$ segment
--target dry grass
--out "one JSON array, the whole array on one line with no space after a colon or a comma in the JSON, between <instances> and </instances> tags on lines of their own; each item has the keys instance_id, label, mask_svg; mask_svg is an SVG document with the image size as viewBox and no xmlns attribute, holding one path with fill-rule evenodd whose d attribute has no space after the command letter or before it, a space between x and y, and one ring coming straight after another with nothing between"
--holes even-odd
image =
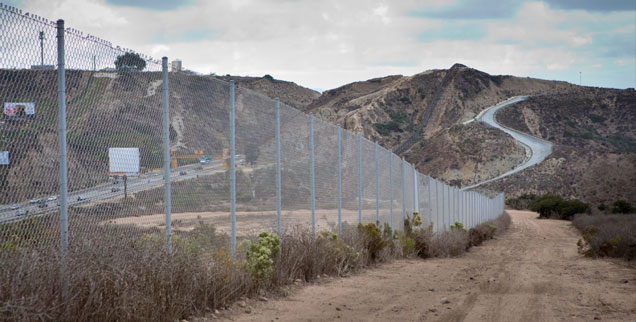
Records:
<instances>
[{"instance_id":1,"label":"dry grass","mask_svg":"<svg viewBox=\"0 0 636 322\"><path fill-rule=\"evenodd\" d=\"M205 256L184 239L175 240L174 255L167 256L160 235L149 235L136 241L121 238L117 235L100 234L98 239L86 239L80 243L72 245L66 269L69 283L69 305L67 314L61 287L62 281L60 272L61 260L57 249L42 249L4 254L2 274L0 278L0 320L23 321L45 320L50 321L68 320L73 321L172 321L202 312L207 308L219 307L236 299L251 290L251 282L236 262L232 261L222 247Z\"/></svg>"},{"instance_id":2,"label":"dry grass","mask_svg":"<svg viewBox=\"0 0 636 322\"><path fill-rule=\"evenodd\" d=\"M227 306L244 296L253 296L265 290L270 291L299 279L309 281L326 274L339 276L403 256L399 239L382 235L385 244L371 256L368 239L356 225L343 225L342 238L337 238L331 233L318 234L316 239L307 228L297 227L290 230L281 237L280 255L274 259L274 273L265 281L254 281L246 271L244 243L239 245L237 259L229 254L227 236L217 233L212 226L202 223L192 231L176 234L173 239L173 255L166 254L162 233L145 231L133 235L126 231L100 227L90 235L72 239L79 242L71 243L66 274L69 284L69 305L67 310L62 292L61 258L56 247L33 247L2 250L3 267L0 273L0 321L173 321L204 313L210 310ZM429 240L428 250L432 256L457 256L469 247L468 232L454 231L425 237ZM497 232L502 231L508 218L506 214L490 224L498 227Z\"/></svg>"},{"instance_id":3,"label":"dry grass","mask_svg":"<svg viewBox=\"0 0 636 322\"><path fill-rule=\"evenodd\" d=\"M636 214L593 215L589 215L581 214L574 217L572 224L583 234L582 238L579 242L579 247L581 251L588 256L595 257L621 257L629 260L636 259Z\"/></svg>"}]
</instances>

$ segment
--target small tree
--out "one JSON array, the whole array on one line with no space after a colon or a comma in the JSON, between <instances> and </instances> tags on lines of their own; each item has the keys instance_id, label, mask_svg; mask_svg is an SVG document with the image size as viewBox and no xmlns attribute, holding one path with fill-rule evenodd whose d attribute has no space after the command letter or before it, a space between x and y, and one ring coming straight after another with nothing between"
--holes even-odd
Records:
<instances>
[{"instance_id":1,"label":"small tree","mask_svg":"<svg viewBox=\"0 0 636 322\"><path fill-rule=\"evenodd\" d=\"M143 70L146 66L146 61L137 54L128 52L123 55L118 56L114 63L118 70L125 70L134 69L139 71Z\"/></svg>"},{"instance_id":2,"label":"small tree","mask_svg":"<svg viewBox=\"0 0 636 322\"><path fill-rule=\"evenodd\" d=\"M250 142L246 144L245 151L245 156L246 162L253 166L258 157L260 152L258 144L254 142Z\"/></svg>"},{"instance_id":3,"label":"small tree","mask_svg":"<svg viewBox=\"0 0 636 322\"><path fill-rule=\"evenodd\" d=\"M630 203L624 200L617 200L611 205L613 206L611 212L615 214L619 213L626 214L634 212L634 209Z\"/></svg>"}]
</instances>

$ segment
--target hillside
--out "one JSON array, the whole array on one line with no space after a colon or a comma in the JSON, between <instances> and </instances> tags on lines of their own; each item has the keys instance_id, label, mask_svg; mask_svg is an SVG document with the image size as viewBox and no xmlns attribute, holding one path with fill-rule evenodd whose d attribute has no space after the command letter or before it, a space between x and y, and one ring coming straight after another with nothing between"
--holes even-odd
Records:
<instances>
[{"instance_id":1,"label":"hillside","mask_svg":"<svg viewBox=\"0 0 636 322\"><path fill-rule=\"evenodd\" d=\"M460 64L456 64L448 70L432 70L411 76L392 76L353 83L325 92L306 109L347 129L360 133L388 148L392 148L409 161L416 164L420 171L454 184L464 186L504 173L523 161L525 151L508 135L481 125L461 125L475 116L483 109L514 95L552 93L568 90L574 86L566 83L508 76L492 76Z\"/></svg>"},{"instance_id":2,"label":"hillside","mask_svg":"<svg viewBox=\"0 0 636 322\"><path fill-rule=\"evenodd\" d=\"M324 119L376 141L403 156L423 173L457 186L467 186L499 175L522 163L526 157L524 148L505 133L477 122L465 123L485 108L516 95L539 95L504 109L497 114L497 119L508 126L555 143L553 154L540 165L486 186L491 189L505 190L508 195L554 192L596 203L607 203L620 198L634 201L636 194L636 93L632 90L585 88L562 82L507 76L493 76L457 63L448 70L432 70L411 76L394 75L350 84L319 94L295 84L266 77L221 77L237 83L236 115L237 153L255 155L253 162L257 171L241 178L248 187L266 183L272 174L269 168L275 158L273 97L280 97L283 103L300 109L282 108L283 144L283 161L290 162L288 177L291 185L285 195L302 199L303 190L294 188L294 176L302 171L307 162L307 145L296 138L309 130L303 113L312 112ZM69 183L72 190L108 182L108 147L140 147L141 165L147 170L161 167L161 74L156 72L102 73L67 71ZM56 193L57 189L56 85L54 71L0 70L0 102L36 102L35 119L22 121L1 119L0 151L10 151L11 166L0 167L0 203L5 204ZM228 145L228 84L218 78L171 73L171 115L170 134L171 144L181 156L203 149L206 155L219 155ZM316 154L324 160L333 160L334 130L326 127L318 135ZM327 180L318 189L331 194L335 188L335 182ZM264 188L263 202L272 202L271 189ZM344 159L356 157L345 150ZM251 191L239 189L239 193L255 194Z\"/></svg>"},{"instance_id":3,"label":"hillside","mask_svg":"<svg viewBox=\"0 0 636 322\"><path fill-rule=\"evenodd\" d=\"M108 147L138 147L140 151L140 164L144 171L162 167L162 133L161 72L106 73L68 70L67 75L67 102L69 189L74 190L108 182ZM58 191L57 114L57 88L55 71L0 70L0 106L7 102L35 102L36 110L35 118L13 121L3 115L0 124L0 151L9 151L10 166L0 166L0 204L8 204L53 194ZM229 147L229 95L228 84L215 78L170 73L170 105L171 109L170 140L179 155L193 154L195 150L203 150L206 155L220 156L223 149ZM259 147L264 160L272 155L275 122L273 101L262 94L249 90L240 81L236 91L236 141L237 153L246 155L251 146ZM269 94L283 98L297 97L289 93L304 93L308 90L286 82L279 87L274 86L268 89ZM293 118L295 113L286 113L282 117ZM197 159L178 162L198 163ZM296 111L287 107L286 111Z\"/></svg>"},{"instance_id":4,"label":"hillside","mask_svg":"<svg viewBox=\"0 0 636 322\"><path fill-rule=\"evenodd\" d=\"M271 75L266 75L262 77L221 76L218 78L228 82L232 79L238 87L244 87L263 94L273 99L277 97L284 103L298 109L303 109L320 96L319 92L300 86L292 82L274 79Z\"/></svg>"},{"instance_id":5,"label":"hillside","mask_svg":"<svg viewBox=\"0 0 636 322\"><path fill-rule=\"evenodd\" d=\"M459 186L470 185L501 174L513 168L525 159L525 150L506 134L481 124L462 124L487 107L516 95L542 95L502 110L498 116L505 124L556 143L554 154L536 169L528 169L514 176L486 187L506 191L511 197L525 192L541 193L553 192L594 202L614 200L620 198L635 201L634 166L634 119L636 115L636 97L632 91L584 88L564 82L506 76L495 76L458 64L447 70L432 70L411 76L391 76L353 83L326 92L305 109L367 137L397 152L416 165L421 172Z\"/></svg>"},{"instance_id":6,"label":"hillside","mask_svg":"<svg viewBox=\"0 0 636 322\"><path fill-rule=\"evenodd\" d=\"M564 196L582 198L594 204L610 204L615 200L624 199L636 202L636 93L633 89L629 90L590 88L583 87L569 93L534 97L500 111L496 116L498 121L507 126L556 143L553 154L540 165L489 185L492 189L505 189L516 195L523 193L539 193L550 191Z\"/></svg>"}]
</instances>

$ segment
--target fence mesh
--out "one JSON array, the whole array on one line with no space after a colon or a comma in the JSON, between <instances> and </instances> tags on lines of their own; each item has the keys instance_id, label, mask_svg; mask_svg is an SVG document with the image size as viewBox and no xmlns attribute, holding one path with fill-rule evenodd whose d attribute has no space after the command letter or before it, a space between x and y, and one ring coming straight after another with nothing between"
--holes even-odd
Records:
<instances>
[{"instance_id":1,"label":"fence mesh","mask_svg":"<svg viewBox=\"0 0 636 322\"><path fill-rule=\"evenodd\" d=\"M70 248L104 238L163 240L166 225L170 225L175 243L204 232L231 235L230 125L231 84L212 77L174 70L169 73L167 85L163 83L161 62L67 27L65 34L69 211ZM308 114L282 103L278 105L280 132L277 136L277 102L262 94L237 86L235 92L236 231L239 239L249 238L263 231L275 232L312 227L311 138L313 134L315 186L315 209L317 230L336 230L339 210L344 224L379 223L401 231L406 216L419 211L425 225L432 224L435 231L449 230L449 224L460 221L470 228L503 212L503 195L490 199L474 192L464 192L417 172L412 166L390 151L352 132L342 129L339 144L337 126L315 117L312 133ZM0 103L4 107L0 127L0 243L7 249L43 247L58 247L60 238L58 129L57 54L56 23L0 4ZM165 190L162 110L164 86L168 90L170 126L167 134L170 142L171 222L166 223ZM339 182L342 186L340 210L338 190ZM339 178L338 145L341 155ZM280 170L280 187L277 179Z\"/></svg>"}]
</instances>

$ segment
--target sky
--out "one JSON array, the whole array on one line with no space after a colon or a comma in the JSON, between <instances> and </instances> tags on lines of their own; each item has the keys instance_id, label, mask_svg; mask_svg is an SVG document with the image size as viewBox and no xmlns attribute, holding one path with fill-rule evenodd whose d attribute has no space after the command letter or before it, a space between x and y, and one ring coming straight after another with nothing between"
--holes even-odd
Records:
<instances>
[{"instance_id":1,"label":"sky","mask_svg":"<svg viewBox=\"0 0 636 322\"><path fill-rule=\"evenodd\" d=\"M636 87L636 0L593 1L589 0L555 0L533 1L511 0L233 0L222 1L207 0L0 0L5 3L52 20L63 19L68 26L156 58L182 59L184 68L206 74L257 76L269 75L320 91L334 88L356 81L396 74L411 75L431 69L447 69L457 62L494 75L500 74L564 81L591 86L622 88Z\"/></svg>"}]
</instances>

